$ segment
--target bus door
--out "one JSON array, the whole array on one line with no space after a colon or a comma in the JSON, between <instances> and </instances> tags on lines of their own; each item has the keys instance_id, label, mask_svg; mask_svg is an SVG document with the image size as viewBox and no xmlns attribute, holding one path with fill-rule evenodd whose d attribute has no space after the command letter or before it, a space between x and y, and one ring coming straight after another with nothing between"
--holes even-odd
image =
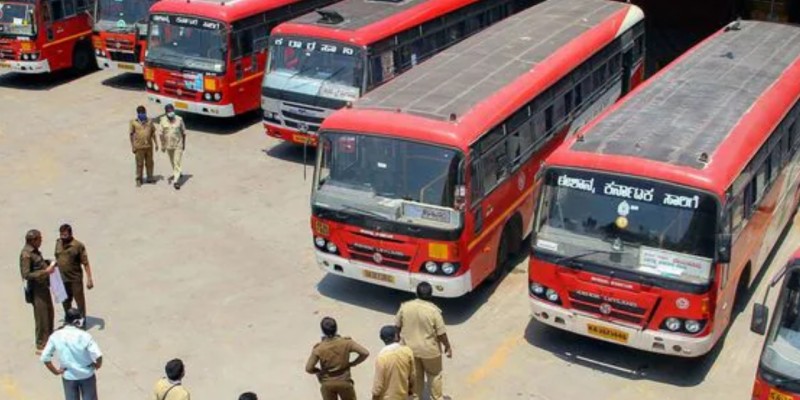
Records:
<instances>
[{"instance_id":1,"label":"bus door","mask_svg":"<svg viewBox=\"0 0 800 400\"><path fill-rule=\"evenodd\" d=\"M266 62L266 56L268 41L268 32L265 22L239 29L234 25L231 37L232 50L231 54L232 66L234 74L231 86L231 96L246 99L260 99L260 78L263 74ZM252 105L237 105L236 109L249 109ZM247 83L252 81L259 81L256 83Z\"/></svg>"},{"instance_id":2,"label":"bus door","mask_svg":"<svg viewBox=\"0 0 800 400\"><path fill-rule=\"evenodd\" d=\"M91 35L91 31L84 31L88 28L79 22L79 18L87 18L83 14L88 12L88 0L42 0L45 40L43 47L47 51L51 69L65 68L72 66L73 62L72 58L76 40L80 39L81 34Z\"/></svg>"}]
</instances>

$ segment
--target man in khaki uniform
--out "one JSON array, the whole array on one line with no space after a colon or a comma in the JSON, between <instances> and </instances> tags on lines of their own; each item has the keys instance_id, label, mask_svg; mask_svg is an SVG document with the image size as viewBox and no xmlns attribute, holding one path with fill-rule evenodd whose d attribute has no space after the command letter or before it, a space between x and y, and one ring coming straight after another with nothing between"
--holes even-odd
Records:
<instances>
[{"instance_id":1,"label":"man in khaki uniform","mask_svg":"<svg viewBox=\"0 0 800 400\"><path fill-rule=\"evenodd\" d=\"M169 104L165 106L165 115L161 117L157 128L160 135L162 146L162 151L167 151L173 170L173 175L169 178L168 182L173 183L176 190L180 190L180 180L182 172L182 158L186 143L185 125L181 117L176 115L173 104Z\"/></svg>"},{"instance_id":2,"label":"man in khaki uniform","mask_svg":"<svg viewBox=\"0 0 800 400\"><path fill-rule=\"evenodd\" d=\"M86 288L90 290L94 287L92 272L85 246L79 241L73 237L72 228L69 224L64 224L59 227L60 238L56 241L55 250L56 261L63 280L67 295L67 299L62 304L65 312L71 308L74 300L85 324L86 312L86 307L85 296L83 288L83 272L82 265L85 269L87 278Z\"/></svg>"},{"instance_id":3,"label":"man in khaki uniform","mask_svg":"<svg viewBox=\"0 0 800 400\"><path fill-rule=\"evenodd\" d=\"M414 355L410 348L399 343L399 333L396 327L392 325L381 328L380 337L385 346L377 356L372 394L372 400L406 400L414 392L415 368Z\"/></svg>"},{"instance_id":4,"label":"man in khaki uniform","mask_svg":"<svg viewBox=\"0 0 800 400\"><path fill-rule=\"evenodd\" d=\"M406 302L401 305L396 317L396 325L400 330L400 334L404 344L411 348L414 354L416 375L412 399L418 400L423 391L426 378L430 386L431 400L443 400L442 355L442 346L448 358L452 358L452 350L446 331L441 310L431 302L433 289L429 283L423 282L416 287L417 299Z\"/></svg>"},{"instance_id":5,"label":"man in khaki uniform","mask_svg":"<svg viewBox=\"0 0 800 400\"><path fill-rule=\"evenodd\" d=\"M186 388L182 385L182 380L185 375L185 369L182 360L178 359L173 359L168 362L165 367L166 377L157 381L154 390L154 400L190 400L190 394Z\"/></svg>"},{"instance_id":6,"label":"man in khaki uniform","mask_svg":"<svg viewBox=\"0 0 800 400\"><path fill-rule=\"evenodd\" d=\"M137 118L130 122L129 133L132 151L135 156L136 166L136 183L137 187L141 186L143 168L146 167L147 173L147 183L154 183L153 174L153 150L158 151L158 145L155 133L155 128L153 123L147 116L146 110L144 106L137 106Z\"/></svg>"},{"instance_id":7,"label":"man in khaki uniform","mask_svg":"<svg viewBox=\"0 0 800 400\"><path fill-rule=\"evenodd\" d=\"M326 317L321 320L321 328L324 335L321 342L315 345L305 367L307 373L317 375L321 388L322 400L357 400L354 388L354 383L351 377L350 369L360 364L367 359L369 352L363 347L348 337L342 337L337 334L337 322L332 318ZM351 362L351 353L357 353L357 358Z\"/></svg>"},{"instance_id":8,"label":"man in khaki uniform","mask_svg":"<svg viewBox=\"0 0 800 400\"><path fill-rule=\"evenodd\" d=\"M41 354L53 329L54 319L54 312L52 300L49 288L49 277L55 270L55 263L48 263L42 256L39 250L42 242L42 237L40 231L34 229L27 232L25 238L26 243L20 254L20 268L21 276L32 293L32 301L35 324L35 343L37 350L36 354Z\"/></svg>"}]
</instances>

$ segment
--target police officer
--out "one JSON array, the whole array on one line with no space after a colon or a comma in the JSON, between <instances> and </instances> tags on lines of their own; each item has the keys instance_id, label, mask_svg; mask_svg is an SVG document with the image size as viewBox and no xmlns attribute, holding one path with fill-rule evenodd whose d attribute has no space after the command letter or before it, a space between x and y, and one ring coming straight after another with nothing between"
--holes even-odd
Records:
<instances>
[{"instance_id":1,"label":"police officer","mask_svg":"<svg viewBox=\"0 0 800 400\"><path fill-rule=\"evenodd\" d=\"M20 258L20 268L21 276L31 293L35 324L35 337L36 353L41 354L53 329L54 321L54 310L49 288L49 277L55 270L56 263L44 259L39 250L42 243L42 236L39 230L32 229L25 234L25 245L21 251Z\"/></svg>"},{"instance_id":2,"label":"police officer","mask_svg":"<svg viewBox=\"0 0 800 400\"><path fill-rule=\"evenodd\" d=\"M373 383L372 400L406 400L414 391L414 382L416 378L414 355L410 348L399 343L399 332L396 326L389 325L380 329L380 337L385 346L378 355L375 365L375 375Z\"/></svg>"},{"instance_id":3,"label":"police officer","mask_svg":"<svg viewBox=\"0 0 800 400\"><path fill-rule=\"evenodd\" d=\"M357 400L354 388L354 383L351 377L350 369L366 360L370 353L366 349L348 337L342 337L337 334L337 323L333 318L325 317L320 324L323 335L321 342L315 345L306 365L306 372L317 375L321 388L322 400ZM357 353L357 358L351 362L351 353Z\"/></svg>"},{"instance_id":4,"label":"police officer","mask_svg":"<svg viewBox=\"0 0 800 400\"><path fill-rule=\"evenodd\" d=\"M63 280L67 295L67 299L62 304L65 312L71 308L73 300L77 303L77 307L81 314L81 318L85 321L86 315L86 304L83 286L84 283L82 265L85 269L87 279L86 288L90 290L94 287L92 272L85 245L73 237L72 228L69 224L64 224L59 227L60 238L56 240L55 251L56 260Z\"/></svg>"},{"instance_id":5,"label":"police officer","mask_svg":"<svg viewBox=\"0 0 800 400\"><path fill-rule=\"evenodd\" d=\"M153 158L153 150L158 151L158 145L155 133L155 128L153 123L147 116L145 107L140 105L136 109L138 117L130 122L129 133L132 151L135 156L136 168L136 184L139 188L143 181L142 171L146 167L147 172L147 183L153 183L153 169L154 165Z\"/></svg>"},{"instance_id":6,"label":"police officer","mask_svg":"<svg viewBox=\"0 0 800 400\"><path fill-rule=\"evenodd\" d=\"M180 180L182 173L182 159L186 144L186 129L182 118L176 114L172 104L165 105L165 115L161 117L157 127L161 137L162 151L166 151L169 157L173 172L172 176L168 179L168 183L172 183L176 190L180 190Z\"/></svg>"}]
</instances>

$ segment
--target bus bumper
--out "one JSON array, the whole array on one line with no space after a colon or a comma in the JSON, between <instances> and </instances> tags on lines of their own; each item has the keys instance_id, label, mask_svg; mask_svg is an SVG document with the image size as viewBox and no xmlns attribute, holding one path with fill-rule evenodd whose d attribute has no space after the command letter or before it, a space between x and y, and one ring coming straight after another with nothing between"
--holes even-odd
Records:
<instances>
[{"instance_id":1,"label":"bus bumper","mask_svg":"<svg viewBox=\"0 0 800 400\"><path fill-rule=\"evenodd\" d=\"M380 267L346 259L335 255L316 250L316 259L320 268L331 274L408 292L415 292L418 284L424 281L430 283L434 289L434 296L439 297L451 298L460 297L471 291L472 287L471 271L451 278L440 276L418 273L411 273L390 268Z\"/></svg>"},{"instance_id":2,"label":"bus bumper","mask_svg":"<svg viewBox=\"0 0 800 400\"><path fill-rule=\"evenodd\" d=\"M235 116L233 104L219 105L209 104L191 101L181 100L148 92L147 95L150 102L163 105L171 104L175 107L176 111L180 111L216 117L231 117Z\"/></svg>"},{"instance_id":3,"label":"bus bumper","mask_svg":"<svg viewBox=\"0 0 800 400\"><path fill-rule=\"evenodd\" d=\"M306 143L311 146L317 146L318 135L314 134L305 133L280 126L264 121L263 124L267 135L279 139L296 144L302 145Z\"/></svg>"},{"instance_id":4,"label":"bus bumper","mask_svg":"<svg viewBox=\"0 0 800 400\"><path fill-rule=\"evenodd\" d=\"M12 71L14 72L32 74L47 73L51 72L48 60L41 60L37 61L0 61L0 72L5 71Z\"/></svg>"},{"instance_id":5,"label":"bus bumper","mask_svg":"<svg viewBox=\"0 0 800 400\"><path fill-rule=\"evenodd\" d=\"M568 310L535 297L530 297L533 318L540 322L550 326L585 336L650 352L683 357L696 357L704 355L714 347L715 341L714 334L701 337L692 337L660 331L646 330L599 319L592 316L571 310ZM615 334L602 336L589 332L590 325L615 332ZM627 337L624 341L621 336Z\"/></svg>"},{"instance_id":6,"label":"bus bumper","mask_svg":"<svg viewBox=\"0 0 800 400\"><path fill-rule=\"evenodd\" d=\"M97 64L101 69L116 70L123 72L128 72L132 73L143 74L143 65L136 63L121 62L113 61L107 58L101 57L96 57Z\"/></svg>"}]
</instances>

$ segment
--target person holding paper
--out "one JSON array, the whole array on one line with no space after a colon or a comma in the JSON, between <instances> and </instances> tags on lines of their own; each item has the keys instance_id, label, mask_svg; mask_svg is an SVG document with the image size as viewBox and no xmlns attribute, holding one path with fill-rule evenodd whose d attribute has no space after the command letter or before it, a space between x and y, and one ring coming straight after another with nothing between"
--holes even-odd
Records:
<instances>
[{"instance_id":1,"label":"person holding paper","mask_svg":"<svg viewBox=\"0 0 800 400\"><path fill-rule=\"evenodd\" d=\"M25 281L32 294L35 325L35 337L36 353L40 355L53 331L54 319L54 312L52 300L49 288L49 275L55 272L56 264L43 258L39 250L42 242L42 236L39 230L31 229L25 234L25 244L20 255L20 267L21 277Z\"/></svg>"}]
</instances>

